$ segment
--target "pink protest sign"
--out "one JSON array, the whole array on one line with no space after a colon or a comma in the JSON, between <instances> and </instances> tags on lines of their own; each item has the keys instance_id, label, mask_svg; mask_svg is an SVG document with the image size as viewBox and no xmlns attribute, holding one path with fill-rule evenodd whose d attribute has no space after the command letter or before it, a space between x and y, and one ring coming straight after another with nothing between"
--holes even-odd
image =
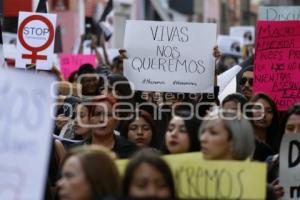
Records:
<instances>
[{"instance_id":1,"label":"pink protest sign","mask_svg":"<svg viewBox=\"0 0 300 200\"><path fill-rule=\"evenodd\" d=\"M254 79L254 92L264 92L270 95L276 103L279 110L287 110L289 106L296 102L300 102L300 21L258 21L257 23L255 56Z\"/></svg>"},{"instance_id":2,"label":"pink protest sign","mask_svg":"<svg viewBox=\"0 0 300 200\"><path fill-rule=\"evenodd\" d=\"M77 71L82 64L92 64L95 68L96 64L96 55L83 55L79 54L75 55L69 54L61 54L60 57L60 68L63 75L66 80L68 79L71 74L75 71Z\"/></svg>"}]
</instances>

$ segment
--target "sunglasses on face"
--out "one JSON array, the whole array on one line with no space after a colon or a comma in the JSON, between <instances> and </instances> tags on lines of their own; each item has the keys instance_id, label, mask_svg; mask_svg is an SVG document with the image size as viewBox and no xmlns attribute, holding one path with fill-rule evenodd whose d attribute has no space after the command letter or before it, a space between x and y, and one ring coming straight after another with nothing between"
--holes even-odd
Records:
<instances>
[{"instance_id":1,"label":"sunglasses on face","mask_svg":"<svg viewBox=\"0 0 300 200\"><path fill-rule=\"evenodd\" d=\"M253 84L253 78L248 78L244 77L240 79L239 84L241 85L245 85L248 81L248 83L252 88Z\"/></svg>"}]
</instances>

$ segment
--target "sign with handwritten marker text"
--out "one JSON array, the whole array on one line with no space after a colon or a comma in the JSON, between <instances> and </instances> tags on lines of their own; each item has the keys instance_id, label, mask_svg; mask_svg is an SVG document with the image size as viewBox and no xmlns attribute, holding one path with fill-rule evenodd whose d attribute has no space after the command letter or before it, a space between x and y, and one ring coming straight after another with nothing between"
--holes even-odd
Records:
<instances>
[{"instance_id":1,"label":"sign with handwritten marker text","mask_svg":"<svg viewBox=\"0 0 300 200\"><path fill-rule=\"evenodd\" d=\"M267 7L261 6L259 12L259 20L278 21L298 20L300 20L300 6L275 6Z\"/></svg>"},{"instance_id":2,"label":"sign with handwritten marker text","mask_svg":"<svg viewBox=\"0 0 300 200\"><path fill-rule=\"evenodd\" d=\"M0 109L0 191L0 199L7 200L39 200L44 199L44 192L48 168L49 155L51 147L51 134L53 127L50 111L51 106L54 102L50 95L50 89L51 83L55 81L53 77L42 75L37 75L30 72L18 71L9 69L3 69L0 74L0 96L1 100Z\"/></svg>"},{"instance_id":3,"label":"sign with handwritten marker text","mask_svg":"<svg viewBox=\"0 0 300 200\"><path fill-rule=\"evenodd\" d=\"M124 62L124 74L133 84L135 90L174 92L201 93L213 93L214 83L214 59L212 55L213 49L216 44L216 24L185 23L144 21L136 21L130 20L126 23L124 47L127 51L128 58Z\"/></svg>"},{"instance_id":4,"label":"sign with handwritten marker text","mask_svg":"<svg viewBox=\"0 0 300 200\"><path fill-rule=\"evenodd\" d=\"M180 199L228 199L226 200L241 199L247 200L252 199L265 199L266 193L266 165L263 163L258 163L246 161L204 161L202 158L202 154L197 152L198 153L191 153L163 156L163 157L170 167L172 171L177 194ZM124 174L128 161L129 160L120 160L116 162L121 174Z\"/></svg>"},{"instance_id":5,"label":"sign with handwritten marker text","mask_svg":"<svg viewBox=\"0 0 300 200\"><path fill-rule=\"evenodd\" d=\"M290 134L284 134L281 144L280 149L280 154L279 158L280 160L279 179L280 185L284 187L284 195L282 199L285 200L296 200L300 199L300 184L299 186L300 180L300 133L292 134L294 133Z\"/></svg>"},{"instance_id":6,"label":"sign with handwritten marker text","mask_svg":"<svg viewBox=\"0 0 300 200\"><path fill-rule=\"evenodd\" d=\"M75 55L71 54L60 54L59 58L60 60L60 68L64 78L65 78L66 81L72 73L78 70L81 65L86 64L90 64L94 66L95 68L96 64L96 55L87 55L79 54Z\"/></svg>"},{"instance_id":7,"label":"sign with handwritten marker text","mask_svg":"<svg viewBox=\"0 0 300 200\"><path fill-rule=\"evenodd\" d=\"M255 51L254 83L254 92L264 92L270 95L276 103L279 110L287 110L290 105L300 101L300 65L299 61L300 57L300 21L287 21L283 22L275 21L258 21L257 26L257 39Z\"/></svg>"}]
</instances>

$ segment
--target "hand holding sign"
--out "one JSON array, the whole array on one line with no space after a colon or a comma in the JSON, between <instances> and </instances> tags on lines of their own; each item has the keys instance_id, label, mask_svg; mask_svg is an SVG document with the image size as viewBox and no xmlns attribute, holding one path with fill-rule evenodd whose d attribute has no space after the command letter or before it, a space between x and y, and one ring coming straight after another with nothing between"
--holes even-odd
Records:
<instances>
[{"instance_id":1,"label":"hand holding sign","mask_svg":"<svg viewBox=\"0 0 300 200\"><path fill-rule=\"evenodd\" d=\"M152 91L177 92L181 92L198 93L202 92L212 93L214 84L214 60L210 52L213 48L215 44L216 34L216 24L210 24L183 23L165 22L140 21L127 21L124 42L124 47L127 51L128 55L128 59L124 61L124 74L134 85L137 90Z\"/></svg>"}]
</instances>

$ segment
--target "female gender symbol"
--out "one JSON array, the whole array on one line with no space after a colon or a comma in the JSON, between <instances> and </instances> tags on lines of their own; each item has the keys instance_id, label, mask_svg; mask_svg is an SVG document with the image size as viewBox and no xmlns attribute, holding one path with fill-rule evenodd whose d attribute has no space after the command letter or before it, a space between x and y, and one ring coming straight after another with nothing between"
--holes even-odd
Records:
<instances>
[{"instance_id":1,"label":"female gender symbol","mask_svg":"<svg viewBox=\"0 0 300 200\"><path fill-rule=\"evenodd\" d=\"M28 50L32 52L32 54L22 54L22 58L25 59L31 59L31 63L36 65L36 61L39 60L47 60L47 56L45 55L38 55L37 53L46 49L50 46L53 41L54 37L54 28L52 24L46 17L39 15L32 15L27 18L20 24L18 34L19 40L23 47ZM43 22L44 23L45 23L48 28L49 32L49 36L47 41L46 42L46 43L39 47L34 47L27 44L23 36L23 31L25 27L29 22L34 21L34 20L38 20Z\"/></svg>"}]
</instances>

